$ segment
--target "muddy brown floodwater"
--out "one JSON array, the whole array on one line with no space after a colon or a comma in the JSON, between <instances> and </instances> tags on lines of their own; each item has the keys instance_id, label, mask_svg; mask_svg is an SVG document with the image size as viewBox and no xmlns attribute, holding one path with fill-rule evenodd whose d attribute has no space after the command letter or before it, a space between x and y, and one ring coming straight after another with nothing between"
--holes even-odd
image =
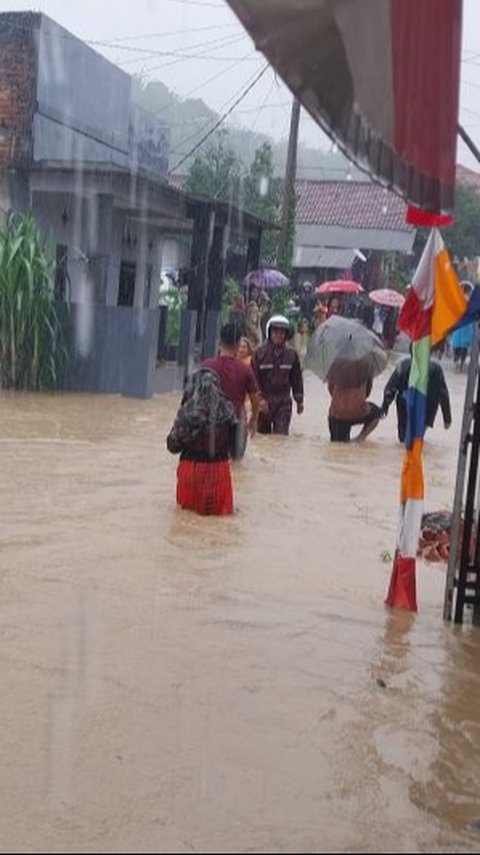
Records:
<instances>
[{"instance_id":1,"label":"muddy brown floodwater","mask_svg":"<svg viewBox=\"0 0 480 855\"><path fill-rule=\"evenodd\" d=\"M394 411L364 447L332 447L327 441L325 388L310 375L305 417L295 420L290 439L258 438L234 473L238 514L232 519L202 519L175 509L175 459L167 455L164 439L176 409L175 395L144 402L113 397L1 395L0 400L0 578L1 582L0 709L0 848L2 852L476 852L480 838L470 827L480 816L480 631L456 630L442 625L444 568L419 564L418 616L390 614L382 606L391 568L380 556L395 545L401 451L396 443ZM454 427L446 433L441 423L429 435L426 453L429 510L444 508L451 504L464 379L447 370L453 397Z\"/></svg>"}]
</instances>

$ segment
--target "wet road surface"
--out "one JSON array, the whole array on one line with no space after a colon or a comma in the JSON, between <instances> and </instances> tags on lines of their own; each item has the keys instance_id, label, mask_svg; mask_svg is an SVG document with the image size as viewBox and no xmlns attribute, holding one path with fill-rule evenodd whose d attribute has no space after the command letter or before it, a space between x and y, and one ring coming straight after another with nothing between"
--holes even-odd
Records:
<instances>
[{"instance_id":1,"label":"wet road surface","mask_svg":"<svg viewBox=\"0 0 480 855\"><path fill-rule=\"evenodd\" d=\"M419 616L390 615L382 604L392 566L381 557L395 546L401 449L396 442L394 411L364 446L332 447L327 441L325 388L310 375L305 416L294 421L292 438L257 438L234 473L237 515L230 519L202 519L175 509L175 459L167 454L164 440L177 406L175 395L139 402L116 397L1 395L0 449L1 694L0 699L0 851L155 852L476 852L480 836L468 827L480 817L480 632L447 628L442 625L444 567L419 564ZM451 505L464 380L447 369L455 421L450 433L439 423L428 439L426 452L427 510L447 509Z\"/></svg>"}]
</instances>

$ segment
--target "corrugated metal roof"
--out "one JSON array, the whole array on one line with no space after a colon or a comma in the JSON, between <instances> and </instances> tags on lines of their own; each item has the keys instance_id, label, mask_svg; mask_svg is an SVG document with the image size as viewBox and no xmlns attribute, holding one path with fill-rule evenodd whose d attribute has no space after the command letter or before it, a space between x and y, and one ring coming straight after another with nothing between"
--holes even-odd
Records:
<instances>
[{"instance_id":1,"label":"corrugated metal roof","mask_svg":"<svg viewBox=\"0 0 480 855\"><path fill-rule=\"evenodd\" d=\"M324 226L305 224L296 227L296 246L308 246L318 248L333 247L343 249L349 248L354 249L368 249L373 250L411 252L415 236L415 230L406 231L366 228L351 228L329 225Z\"/></svg>"},{"instance_id":2,"label":"corrugated metal roof","mask_svg":"<svg viewBox=\"0 0 480 855\"><path fill-rule=\"evenodd\" d=\"M308 246L298 246L295 252L293 266L297 268L327 268L342 269L350 267L354 257L354 251L351 249L333 248L329 247L325 248L319 248Z\"/></svg>"}]
</instances>

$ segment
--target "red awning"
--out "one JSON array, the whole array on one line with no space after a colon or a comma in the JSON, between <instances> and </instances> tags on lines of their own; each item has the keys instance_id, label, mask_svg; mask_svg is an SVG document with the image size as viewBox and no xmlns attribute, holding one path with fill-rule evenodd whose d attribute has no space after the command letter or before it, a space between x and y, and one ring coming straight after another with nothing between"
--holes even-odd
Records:
<instances>
[{"instance_id":1,"label":"red awning","mask_svg":"<svg viewBox=\"0 0 480 855\"><path fill-rule=\"evenodd\" d=\"M462 0L312 0L227 0L265 56L312 116L348 156L373 176L402 195L411 207L438 214L452 214L454 195L461 39ZM410 221L416 222L415 210L409 212Z\"/></svg>"}]
</instances>

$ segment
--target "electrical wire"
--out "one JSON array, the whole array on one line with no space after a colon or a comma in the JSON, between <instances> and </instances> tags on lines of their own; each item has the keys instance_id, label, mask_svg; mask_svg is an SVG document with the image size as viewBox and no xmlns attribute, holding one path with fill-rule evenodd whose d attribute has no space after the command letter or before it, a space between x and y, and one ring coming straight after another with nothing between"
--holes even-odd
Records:
<instances>
[{"instance_id":1,"label":"electrical wire","mask_svg":"<svg viewBox=\"0 0 480 855\"><path fill-rule=\"evenodd\" d=\"M203 89L211 83L219 79L237 66L237 62L234 62L226 68L220 70L210 77L205 81L203 81L183 96L175 96L160 108L155 111L155 115L159 115L172 107L177 106L182 100L185 101L198 92ZM248 55L252 55L256 51L252 50Z\"/></svg>"},{"instance_id":2,"label":"electrical wire","mask_svg":"<svg viewBox=\"0 0 480 855\"><path fill-rule=\"evenodd\" d=\"M238 29L238 23L227 24L211 25L199 27L185 28L174 30L163 31L160 33L150 33L117 37L115 37L105 42L105 44L112 42L122 42L135 41L156 38L164 38L176 35L183 35L189 33L194 33L219 29L230 29L234 28ZM87 43L93 44L96 42L87 41Z\"/></svg>"},{"instance_id":3,"label":"electrical wire","mask_svg":"<svg viewBox=\"0 0 480 855\"><path fill-rule=\"evenodd\" d=\"M231 106L218 120L212 129L205 134L202 138L174 167L169 170L167 174L169 175L176 171L202 146L223 123L238 105L256 85L270 67L267 62L252 82L246 87L242 93Z\"/></svg>"},{"instance_id":4,"label":"electrical wire","mask_svg":"<svg viewBox=\"0 0 480 855\"><path fill-rule=\"evenodd\" d=\"M209 49L219 50L225 47L239 42L243 40L245 36L236 34L237 35L201 42L187 47L186 52L181 49L177 50L158 50L131 46L118 43L104 42L100 41L88 43L92 46L97 46L106 47L140 55L130 59L122 60L123 65L144 60L145 56L152 59L156 57L173 57L183 59L208 59L228 61L239 60L239 57L226 57L208 56L208 51L202 51L199 53L190 53L189 50L193 51L205 47Z\"/></svg>"},{"instance_id":5,"label":"electrical wire","mask_svg":"<svg viewBox=\"0 0 480 855\"><path fill-rule=\"evenodd\" d=\"M180 149L191 141L197 138L198 134L207 129L208 125L218 120L218 114L222 114L230 103L233 100L244 91L244 87L248 87L252 81L256 81L257 77L257 72L255 72L253 76L250 76L240 89L236 91L233 95L229 96L219 109L216 117L213 117L208 120L203 128L195 131L187 137L181 140L177 148L171 152L171 154L180 153Z\"/></svg>"}]
</instances>

